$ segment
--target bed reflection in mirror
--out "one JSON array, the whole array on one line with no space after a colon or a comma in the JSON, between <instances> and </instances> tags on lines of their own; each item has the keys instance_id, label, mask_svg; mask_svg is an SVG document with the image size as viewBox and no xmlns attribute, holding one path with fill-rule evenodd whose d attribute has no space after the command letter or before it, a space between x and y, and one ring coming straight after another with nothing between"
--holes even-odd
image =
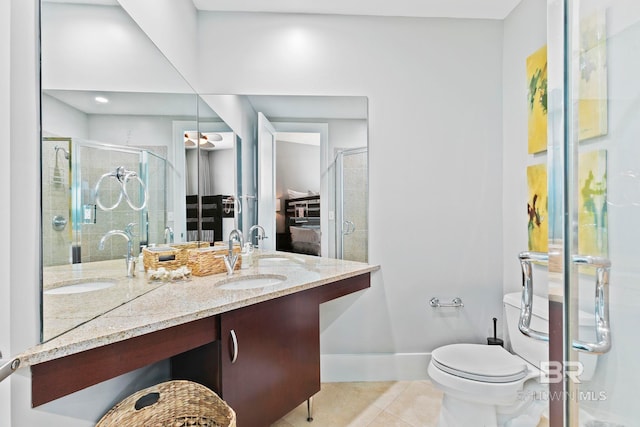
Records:
<instances>
[{"instance_id":1,"label":"bed reflection in mirror","mask_svg":"<svg viewBox=\"0 0 640 427\"><path fill-rule=\"evenodd\" d=\"M285 251L367 262L368 258L368 102L366 97L348 96L271 96L261 95L246 97L254 110L263 113L275 131L275 194L276 248Z\"/></svg>"}]
</instances>

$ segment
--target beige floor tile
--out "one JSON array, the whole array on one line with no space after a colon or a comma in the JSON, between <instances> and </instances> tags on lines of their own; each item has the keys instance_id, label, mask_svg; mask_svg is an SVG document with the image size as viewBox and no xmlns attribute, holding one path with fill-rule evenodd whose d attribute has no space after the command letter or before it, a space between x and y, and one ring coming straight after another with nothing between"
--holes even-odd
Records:
<instances>
[{"instance_id":1,"label":"beige floor tile","mask_svg":"<svg viewBox=\"0 0 640 427\"><path fill-rule=\"evenodd\" d=\"M367 424L367 427L414 427L409 424L398 418L396 416L385 411L382 411L379 416L374 419L370 424Z\"/></svg>"},{"instance_id":2,"label":"beige floor tile","mask_svg":"<svg viewBox=\"0 0 640 427\"><path fill-rule=\"evenodd\" d=\"M292 424L283 419L280 420L273 424L272 425L271 427L292 427Z\"/></svg>"},{"instance_id":3,"label":"beige floor tile","mask_svg":"<svg viewBox=\"0 0 640 427\"><path fill-rule=\"evenodd\" d=\"M415 381L410 384L390 405L386 407L386 412L396 416L411 425L417 427L428 427L435 426L437 422L439 414L442 397L442 393L438 390L428 381Z\"/></svg>"},{"instance_id":4,"label":"beige floor tile","mask_svg":"<svg viewBox=\"0 0 640 427\"><path fill-rule=\"evenodd\" d=\"M379 407L374 404L368 407L348 424L349 427L369 426L380 416L383 411L383 409Z\"/></svg>"},{"instance_id":5,"label":"beige floor tile","mask_svg":"<svg viewBox=\"0 0 640 427\"><path fill-rule=\"evenodd\" d=\"M374 403L377 407L384 409L390 404L403 392L411 385L411 381L400 381L392 383L380 383L386 385L390 385L376 400Z\"/></svg>"},{"instance_id":6,"label":"beige floor tile","mask_svg":"<svg viewBox=\"0 0 640 427\"><path fill-rule=\"evenodd\" d=\"M314 399L314 420L311 424L306 421L307 415L306 402L271 426L274 427L434 427L437 423L443 394L432 385L430 381L400 381L398 382L364 382L342 383L325 383ZM543 417L537 427L549 427L549 421Z\"/></svg>"},{"instance_id":7,"label":"beige floor tile","mask_svg":"<svg viewBox=\"0 0 640 427\"><path fill-rule=\"evenodd\" d=\"M371 421L383 408L375 404L380 398L382 402L391 398L386 395L387 391L390 396L397 395L403 387L395 382L356 382L352 383L323 383L321 390L314 398L314 421L311 426L334 426L339 427L348 426L355 421L364 423ZM307 413L306 402L282 418L294 427L310 427L306 420Z\"/></svg>"}]
</instances>

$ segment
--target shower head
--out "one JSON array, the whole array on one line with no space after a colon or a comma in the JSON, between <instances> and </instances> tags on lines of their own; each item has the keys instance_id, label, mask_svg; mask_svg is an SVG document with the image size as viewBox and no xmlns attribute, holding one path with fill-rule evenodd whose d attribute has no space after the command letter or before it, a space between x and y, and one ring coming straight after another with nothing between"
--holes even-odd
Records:
<instances>
[{"instance_id":1,"label":"shower head","mask_svg":"<svg viewBox=\"0 0 640 427\"><path fill-rule=\"evenodd\" d=\"M57 158L58 153L60 150L63 152L65 160L69 160L70 156L70 152L63 147L55 145L57 146L54 147L56 154L56 160Z\"/></svg>"}]
</instances>

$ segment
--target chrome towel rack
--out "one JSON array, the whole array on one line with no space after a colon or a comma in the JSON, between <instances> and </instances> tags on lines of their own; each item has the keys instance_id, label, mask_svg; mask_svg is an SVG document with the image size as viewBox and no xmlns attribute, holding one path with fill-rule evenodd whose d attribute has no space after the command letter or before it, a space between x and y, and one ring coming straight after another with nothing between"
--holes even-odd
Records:
<instances>
[{"instance_id":1,"label":"chrome towel rack","mask_svg":"<svg viewBox=\"0 0 640 427\"><path fill-rule=\"evenodd\" d=\"M430 299L429 303L431 307L438 308L460 308L464 307L464 305L460 297L456 297L451 300L451 303L441 303L437 297L434 297Z\"/></svg>"},{"instance_id":2,"label":"chrome towel rack","mask_svg":"<svg viewBox=\"0 0 640 427\"><path fill-rule=\"evenodd\" d=\"M138 174L134 171L127 170L124 166L121 166L116 168L114 172L107 172L100 177L97 182L94 189L96 203L101 210L106 211L112 210L119 206L123 198L134 211L141 211L146 207L148 198L148 192L144 183ZM120 191L117 201L111 206L105 206L101 203L100 196L100 188L105 178L115 177L120 187ZM142 194L142 203L138 206L134 205L127 191L127 183L133 179L139 184Z\"/></svg>"}]
</instances>

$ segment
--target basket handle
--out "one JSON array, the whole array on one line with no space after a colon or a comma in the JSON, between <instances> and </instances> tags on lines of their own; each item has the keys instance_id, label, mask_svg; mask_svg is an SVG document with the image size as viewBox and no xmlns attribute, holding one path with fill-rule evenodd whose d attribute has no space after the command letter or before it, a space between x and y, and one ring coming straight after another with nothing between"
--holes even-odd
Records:
<instances>
[{"instance_id":1,"label":"basket handle","mask_svg":"<svg viewBox=\"0 0 640 427\"><path fill-rule=\"evenodd\" d=\"M137 411L149 406L151 406L157 403L160 397L160 393L156 392L151 392L141 397L135 402L134 407Z\"/></svg>"}]
</instances>

